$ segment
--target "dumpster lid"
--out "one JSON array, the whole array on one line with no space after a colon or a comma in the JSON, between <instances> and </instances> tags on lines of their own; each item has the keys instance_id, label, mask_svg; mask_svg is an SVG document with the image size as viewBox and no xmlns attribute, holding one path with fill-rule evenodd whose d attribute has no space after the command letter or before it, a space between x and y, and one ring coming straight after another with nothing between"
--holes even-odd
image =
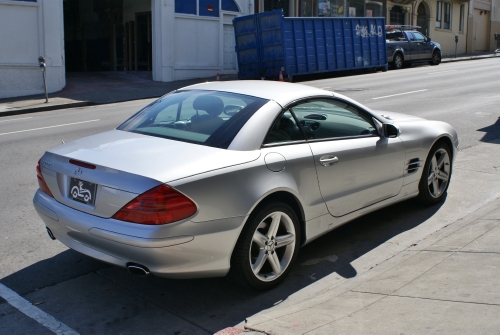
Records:
<instances>
[{"instance_id":1,"label":"dumpster lid","mask_svg":"<svg viewBox=\"0 0 500 335\"><path fill-rule=\"evenodd\" d=\"M407 30L414 30L422 28L420 26L406 25L385 25L386 31L393 30L402 30L400 31Z\"/></svg>"}]
</instances>

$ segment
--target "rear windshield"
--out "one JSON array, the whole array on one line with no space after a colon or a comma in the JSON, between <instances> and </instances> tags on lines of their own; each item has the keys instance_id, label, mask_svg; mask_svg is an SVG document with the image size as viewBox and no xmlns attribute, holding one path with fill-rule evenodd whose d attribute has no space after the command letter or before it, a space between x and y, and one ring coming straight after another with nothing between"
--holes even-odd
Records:
<instances>
[{"instance_id":1,"label":"rear windshield","mask_svg":"<svg viewBox=\"0 0 500 335\"><path fill-rule=\"evenodd\" d=\"M173 92L157 100L130 118L116 129L153 136L193 143L222 148L227 148L238 132L248 119L269 100L238 94L216 91L194 90L182 90Z\"/></svg>"},{"instance_id":2,"label":"rear windshield","mask_svg":"<svg viewBox=\"0 0 500 335\"><path fill-rule=\"evenodd\" d=\"M386 33L386 40L395 41L406 41L406 38L403 32L401 31L392 31Z\"/></svg>"}]
</instances>

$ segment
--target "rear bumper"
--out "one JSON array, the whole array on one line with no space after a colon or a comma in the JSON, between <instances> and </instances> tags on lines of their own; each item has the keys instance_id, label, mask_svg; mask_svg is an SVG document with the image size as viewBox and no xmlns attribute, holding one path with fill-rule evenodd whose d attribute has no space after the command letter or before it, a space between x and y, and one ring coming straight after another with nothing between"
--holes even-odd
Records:
<instances>
[{"instance_id":1,"label":"rear bumper","mask_svg":"<svg viewBox=\"0 0 500 335\"><path fill-rule=\"evenodd\" d=\"M79 211L62 204L38 190L34 196L33 203L35 208L47 227L51 230L55 238L70 248L84 254L102 261L124 267L129 263L134 263L146 266L154 275L172 278L189 278L225 276L229 270L230 257L245 221L246 217L229 218L211 221L194 223L189 220L167 225L155 226L135 224L112 219L102 218Z\"/></svg>"}]
</instances>

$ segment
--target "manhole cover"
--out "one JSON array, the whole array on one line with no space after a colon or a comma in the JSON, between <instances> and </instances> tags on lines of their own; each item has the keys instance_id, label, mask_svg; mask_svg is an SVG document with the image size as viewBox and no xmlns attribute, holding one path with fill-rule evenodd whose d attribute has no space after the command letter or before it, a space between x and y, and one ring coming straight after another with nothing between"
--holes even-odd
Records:
<instances>
[{"instance_id":1,"label":"manhole cover","mask_svg":"<svg viewBox=\"0 0 500 335\"><path fill-rule=\"evenodd\" d=\"M369 90L366 88L343 88L339 89L335 89L332 91L337 92L345 92L360 91Z\"/></svg>"}]
</instances>

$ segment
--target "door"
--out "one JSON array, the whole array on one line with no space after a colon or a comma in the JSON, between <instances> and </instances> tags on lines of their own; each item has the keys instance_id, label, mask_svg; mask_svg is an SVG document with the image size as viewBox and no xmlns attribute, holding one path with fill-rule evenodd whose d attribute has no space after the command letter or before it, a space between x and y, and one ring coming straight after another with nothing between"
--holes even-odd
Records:
<instances>
[{"instance_id":1,"label":"door","mask_svg":"<svg viewBox=\"0 0 500 335\"><path fill-rule=\"evenodd\" d=\"M431 59L434 46L429 42L428 41L426 37L419 32L413 32L414 37L417 42L418 46L419 59Z\"/></svg>"},{"instance_id":2,"label":"door","mask_svg":"<svg viewBox=\"0 0 500 335\"><path fill-rule=\"evenodd\" d=\"M416 32L406 32L410 42L411 60L419 60L423 58L423 56L422 52L423 52L421 44L422 44L422 40L417 40L417 33L421 36L423 36Z\"/></svg>"},{"instance_id":3,"label":"door","mask_svg":"<svg viewBox=\"0 0 500 335\"><path fill-rule=\"evenodd\" d=\"M345 101L325 98L303 101L290 108L297 119L301 128L309 142L314 159L321 193L330 213L335 217L339 217L397 195L402 188L405 155L403 142L398 138L380 138L378 134L370 114Z\"/></svg>"},{"instance_id":4,"label":"door","mask_svg":"<svg viewBox=\"0 0 500 335\"><path fill-rule=\"evenodd\" d=\"M223 44L224 55L223 59L224 63L223 70L236 70L236 59L235 44L235 40L234 29L232 25L224 25L224 46Z\"/></svg>"},{"instance_id":5,"label":"door","mask_svg":"<svg viewBox=\"0 0 500 335\"><path fill-rule=\"evenodd\" d=\"M475 51L488 51L488 35L487 30L488 32L489 15L484 13L484 10L474 9L474 33L475 47Z\"/></svg>"}]
</instances>

